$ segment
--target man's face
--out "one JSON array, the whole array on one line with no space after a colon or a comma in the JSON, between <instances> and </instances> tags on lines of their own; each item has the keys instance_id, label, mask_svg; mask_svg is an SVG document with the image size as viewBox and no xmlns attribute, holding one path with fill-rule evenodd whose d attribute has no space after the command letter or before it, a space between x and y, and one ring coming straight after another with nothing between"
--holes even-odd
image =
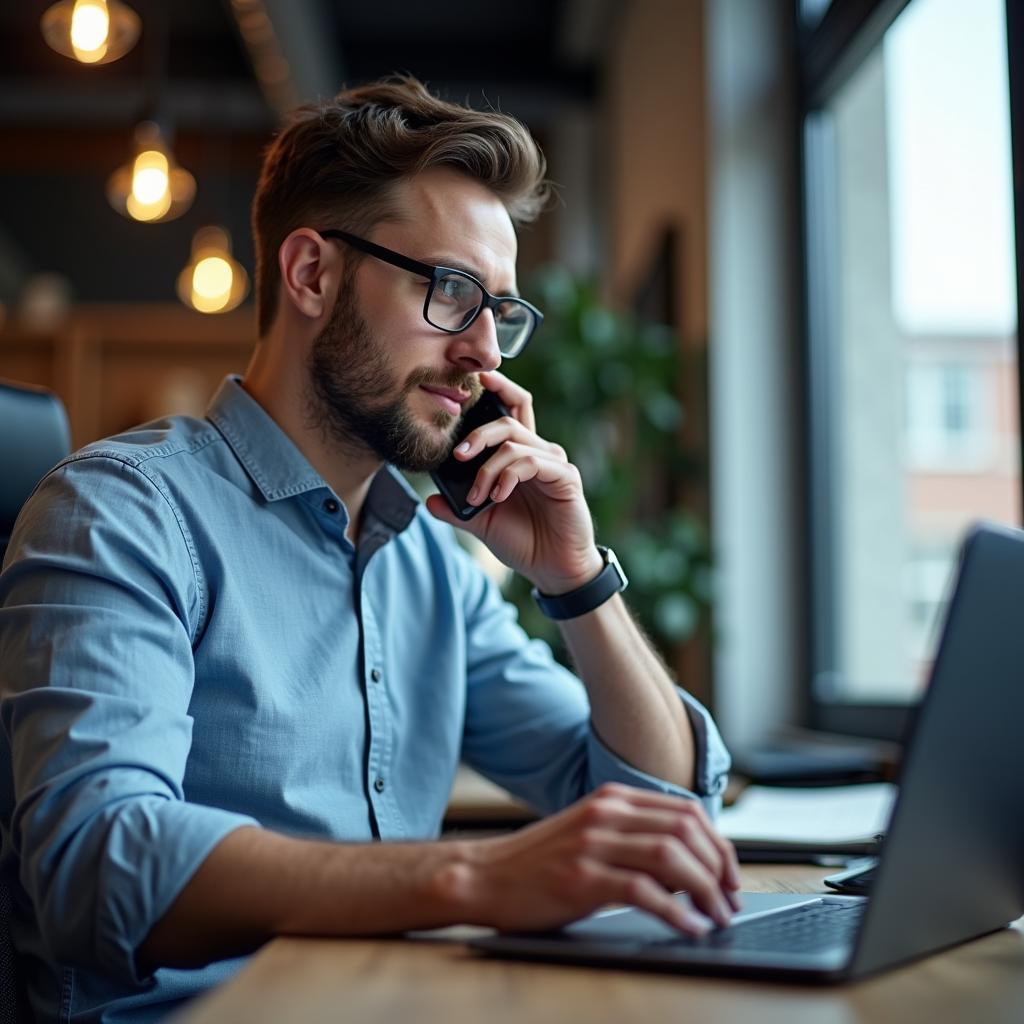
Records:
<instances>
[{"instance_id":1,"label":"man's face","mask_svg":"<svg viewBox=\"0 0 1024 1024\"><path fill-rule=\"evenodd\" d=\"M459 417L481 392L478 374L501 364L491 312L485 310L467 331L452 336L427 324L422 315L427 284L421 277L366 256L352 269L353 250L339 246L347 269L329 323L313 341L309 358L310 386L308 418L350 453L368 452L405 470L424 471L434 468L448 456ZM379 244L422 261L467 270L495 294L515 293L516 236L502 202L483 186L453 171L436 169L399 184L395 196L401 219L378 224L367 236Z\"/></svg>"}]
</instances>

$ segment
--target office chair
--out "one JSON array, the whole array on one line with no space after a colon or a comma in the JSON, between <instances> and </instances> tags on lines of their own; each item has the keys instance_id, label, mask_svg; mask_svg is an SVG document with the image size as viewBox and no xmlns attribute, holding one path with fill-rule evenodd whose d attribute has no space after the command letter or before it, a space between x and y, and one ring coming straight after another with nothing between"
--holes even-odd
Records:
<instances>
[{"instance_id":1,"label":"office chair","mask_svg":"<svg viewBox=\"0 0 1024 1024\"><path fill-rule=\"evenodd\" d=\"M20 509L41 477L70 451L70 435L66 413L59 397L44 389L0 380L0 559L4 554Z\"/></svg>"},{"instance_id":2,"label":"office chair","mask_svg":"<svg viewBox=\"0 0 1024 1024\"><path fill-rule=\"evenodd\" d=\"M64 407L56 395L43 389L0 381L0 560L2 560L19 511L40 478L70 450L70 435ZM0 873L0 1024L16 1024L31 1019L18 976L15 954L10 935L11 895L9 880Z\"/></svg>"},{"instance_id":3,"label":"office chair","mask_svg":"<svg viewBox=\"0 0 1024 1024\"><path fill-rule=\"evenodd\" d=\"M16 956L10 935L10 919L12 911L10 891L7 878L0 878L0 1024L24 1024L32 1019L24 989L18 972Z\"/></svg>"}]
</instances>

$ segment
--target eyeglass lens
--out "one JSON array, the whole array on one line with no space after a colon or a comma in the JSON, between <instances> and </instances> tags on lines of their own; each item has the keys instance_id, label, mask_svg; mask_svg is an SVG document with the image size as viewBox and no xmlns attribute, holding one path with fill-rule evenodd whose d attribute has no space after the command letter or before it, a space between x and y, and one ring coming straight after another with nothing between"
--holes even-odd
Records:
<instances>
[{"instance_id":1,"label":"eyeglass lens","mask_svg":"<svg viewBox=\"0 0 1024 1024\"><path fill-rule=\"evenodd\" d=\"M458 274L449 274L439 279L435 284L427 311L427 318L434 326L456 331L463 329L473 319L484 300L484 293L473 280ZM498 346L503 355L515 354L529 335L532 325L533 317L528 308L515 301L504 301L494 309Z\"/></svg>"}]
</instances>

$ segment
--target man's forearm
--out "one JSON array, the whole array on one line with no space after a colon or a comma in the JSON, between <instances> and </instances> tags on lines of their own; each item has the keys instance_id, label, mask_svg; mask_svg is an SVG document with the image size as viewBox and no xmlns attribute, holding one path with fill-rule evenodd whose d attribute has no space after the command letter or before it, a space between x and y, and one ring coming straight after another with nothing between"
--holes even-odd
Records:
<instances>
[{"instance_id":1,"label":"man's forearm","mask_svg":"<svg viewBox=\"0 0 1024 1024\"><path fill-rule=\"evenodd\" d=\"M615 596L593 612L561 623L563 636L579 674L589 693L593 725L601 739L612 752L635 768L691 790L695 787L695 743L688 716L662 661L639 629L621 596Z\"/></svg>"},{"instance_id":2,"label":"man's forearm","mask_svg":"<svg viewBox=\"0 0 1024 1024\"><path fill-rule=\"evenodd\" d=\"M465 917L466 909L455 900L449 879L466 860L466 845L460 842L343 844L296 839L254 827L243 827L227 835L213 850L139 948L138 959L141 968L201 966L213 960L247 954L275 935L357 935L386 934L451 924Z\"/></svg>"},{"instance_id":3,"label":"man's forearm","mask_svg":"<svg viewBox=\"0 0 1024 1024\"><path fill-rule=\"evenodd\" d=\"M510 834L463 841L343 844L290 838L255 827L237 828L216 846L146 938L136 956L142 972L163 966L190 967L250 952L275 935L370 936L463 923L515 930L541 930L561 926L612 902L638 906L690 934L704 934L709 924L695 910L724 926L738 905L739 873L733 848L716 833L701 806L694 801L609 783L555 815ZM692 907L672 897L680 889L689 893Z\"/></svg>"}]
</instances>

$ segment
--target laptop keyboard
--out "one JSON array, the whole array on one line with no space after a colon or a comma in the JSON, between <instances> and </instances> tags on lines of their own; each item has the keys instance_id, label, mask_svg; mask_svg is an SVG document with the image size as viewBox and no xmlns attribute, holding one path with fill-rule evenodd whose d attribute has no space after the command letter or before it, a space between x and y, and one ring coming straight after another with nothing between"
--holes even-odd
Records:
<instances>
[{"instance_id":1,"label":"laptop keyboard","mask_svg":"<svg viewBox=\"0 0 1024 1024\"><path fill-rule=\"evenodd\" d=\"M740 923L725 929L715 930L702 938L680 936L650 944L656 946L707 947L757 951L802 953L817 952L836 946L850 944L859 926L865 907L863 903L837 903L823 902L808 905Z\"/></svg>"}]
</instances>

